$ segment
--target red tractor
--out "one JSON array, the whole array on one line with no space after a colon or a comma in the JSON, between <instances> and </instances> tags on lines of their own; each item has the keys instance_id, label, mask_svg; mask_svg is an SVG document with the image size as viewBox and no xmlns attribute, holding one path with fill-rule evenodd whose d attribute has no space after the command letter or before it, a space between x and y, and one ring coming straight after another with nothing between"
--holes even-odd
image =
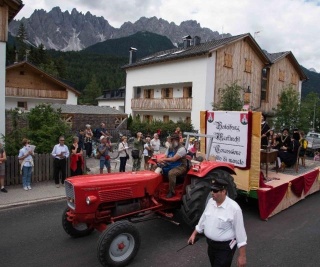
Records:
<instances>
[{"instance_id":1,"label":"red tractor","mask_svg":"<svg viewBox=\"0 0 320 267\"><path fill-rule=\"evenodd\" d=\"M98 259L103 266L125 266L134 258L138 251L140 244L140 235L134 223L140 222L152 212L169 219L173 217L172 211L179 209L185 222L192 227L196 225L210 196L210 184L213 178L225 179L229 183L228 190L229 197L236 198L236 187L231 174L235 174L233 165L214 161L208 161L208 152L205 160L201 162L193 161L187 173L182 177L178 177L175 190L176 194L173 198L166 198L168 191L168 178L158 172L146 170L133 173L118 173L90 175L68 178L65 182L65 187L68 206L63 213L62 222L64 230L72 237L86 236L96 229L102 232L98 242ZM187 133L186 144L188 144L190 135L200 137L211 145L213 136L191 133ZM152 163L156 163L155 157Z\"/></svg>"}]
</instances>

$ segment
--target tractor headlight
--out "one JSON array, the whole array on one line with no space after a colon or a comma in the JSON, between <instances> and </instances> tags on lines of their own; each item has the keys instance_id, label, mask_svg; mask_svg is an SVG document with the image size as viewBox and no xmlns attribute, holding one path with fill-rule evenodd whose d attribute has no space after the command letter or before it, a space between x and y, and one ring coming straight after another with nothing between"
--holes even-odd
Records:
<instances>
[{"instance_id":1,"label":"tractor headlight","mask_svg":"<svg viewBox=\"0 0 320 267\"><path fill-rule=\"evenodd\" d=\"M92 196L88 196L87 195L86 200L87 205L89 205L95 202L96 202L97 198L98 197Z\"/></svg>"}]
</instances>

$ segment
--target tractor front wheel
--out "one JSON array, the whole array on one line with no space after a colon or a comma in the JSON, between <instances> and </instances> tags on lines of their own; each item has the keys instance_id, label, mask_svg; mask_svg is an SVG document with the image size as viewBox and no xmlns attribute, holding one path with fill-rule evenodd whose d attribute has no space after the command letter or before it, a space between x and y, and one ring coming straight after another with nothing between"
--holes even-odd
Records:
<instances>
[{"instance_id":1,"label":"tractor front wheel","mask_svg":"<svg viewBox=\"0 0 320 267\"><path fill-rule=\"evenodd\" d=\"M72 222L68 220L68 217L67 212L71 209L67 208L66 208L63 213L62 216L62 224L64 229L66 233L73 237L81 237L86 236L92 233L94 229L95 228L90 228L89 225L88 225L84 223L79 223L75 224Z\"/></svg>"},{"instance_id":2,"label":"tractor front wheel","mask_svg":"<svg viewBox=\"0 0 320 267\"><path fill-rule=\"evenodd\" d=\"M114 266L119 267L126 266L136 255L139 249L140 245L140 237L139 233L137 229L133 224L126 221L118 221L108 226L108 227L102 234L99 239L97 249L98 258L100 262L103 266Z\"/></svg>"}]
</instances>

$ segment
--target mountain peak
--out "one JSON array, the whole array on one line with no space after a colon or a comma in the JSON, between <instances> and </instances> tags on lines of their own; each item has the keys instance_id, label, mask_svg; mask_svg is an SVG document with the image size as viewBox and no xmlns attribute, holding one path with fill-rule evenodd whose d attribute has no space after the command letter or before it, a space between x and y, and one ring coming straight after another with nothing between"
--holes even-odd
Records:
<instances>
[{"instance_id":1,"label":"mountain peak","mask_svg":"<svg viewBox=\"0 0 320 267\"><path fill-rule=\"evenodd\" d=\"M149 18L142 17L133 23L129 21L124 23L120 28L114 28L102 17L93 16L89 11L84 14L82 12L78 12L76 8L72 9L71 14L68 11L62 12L58 5L48 12L41 10L35 10L33 14L28 18L24 18L23 21L27 30L28 41L37 45L42 43L46 49L52 49L65 51L76 50L81 50L96 43L110 39L118 38L128 36L140 31L147 31L168 37L174 44L182 42L182 36L189 35L193 36L198 35L204 40L209 40L219 38L219 33L206 28L201 28L200 23L194 20L182 21L179 26L173 22L169 22L161 18L154 16ZM16 37L21 21L13 20L9 25L9 30L12 35Z\"/></svg>"}]
</instances>

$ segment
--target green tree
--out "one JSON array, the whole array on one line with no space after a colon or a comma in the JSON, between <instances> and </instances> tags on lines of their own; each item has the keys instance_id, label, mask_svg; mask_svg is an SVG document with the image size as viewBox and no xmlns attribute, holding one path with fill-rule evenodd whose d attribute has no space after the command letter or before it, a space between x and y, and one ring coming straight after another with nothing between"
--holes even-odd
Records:
<instances>
[{"instance_id":1,"label":"green tree","mask_svg":"<svg viewBox=\"0 0 320 267\"><path fill-rule=\"evenodd\" d=\"M288 87L283 89L281 93L279 98L279 102L275 111L276 116L275 114L274 124L275 128L280 130L284 127L287 127L291 129L296 128L301 129L301 127L303 127L302 121L300 118L300 102L299 93L290 86Z\"/></svg>"},{"instance_id":2,"label":"green tree","mask_svg":"<svg viewBox=\"0 0 320 267\"><path fill-rule=\"evenodd\" d=\"M48 62L50 63L44 64L40 64L39 67L41 69L47 73L54 77L58 77L59 75L59 73L54 62L52 61Z\"/></svg>"},{"instance_id":3,"label":"green tree","mask_svg":"<svg viewBox=\"0 0 320 267\"><path fill-rule=\"evenodd\" d=\"M101 88L98 82L97 83L96 75L93 75L90 82L85 88L83 92L83 96L82 101L83 104L95 105L97 104L97 100L95 99L100 96L101 96Z\"/></svg>"},{"instance_id":4,"label":"green tree","mask_svg":"<svg viewBox=\"0 0 320 267\"><path fill-rule=\"evenodd\" d=\"M19 150L22 146L22 139L26 137L27 137L27 127L21 127L21 125L23 121L27 121L27 118L26 113L22 113L17 107L16 109L8 111L11 117L12 123L12 129L7 135L3 136L2 137L5 143L6 153L10 156L14 155L18 155Z\"/></svg>"},{"instance_id":5,"label":"green tree","mask_svg":"<svg viewBox=\"0 0 320 267\"><path fill-rule=\"evenodd\" d=\"M10 133L3 137L6 144L6 151L8 155L17 155L22 146L21 142L24 137L30 139L32 144L36 146L36 153L50 153L53 147L58 141L59 136L65 136L66 144L71 143L71 128L61 118L61 110L55 111L50 105L44 104L40 104L34 108L28 113L22 113L18 109L10 111L11 113L13 125ZM25 120L27 127L22 127L18 124Z\"/></svg>"},{"instance_id":6,"label":"green tree","mask_svg":"<svg viewBox=\"0 0 320 267\"><path fill-rule=\"evenodd\" d=\"M36 153L48 153L52 151L53 146L57 143L59 136L64 135L66 140L66 144L70 143L71 139L71 130L70 126L65 123L61 118L61 110L55 110L49 105L45 104L41 104L30 110L27 117L28 118L29 128L27 134L28 137L36 147Z\"/></svg>"},{"instance_id":7,"label":"green tree","mask_svg":"<svg viewBox=\"0 0 320 267\"><path fill-rule=\"evenodd\" d=\"M220 101L215 105L216 104L211 105L213 106L213 110L220 110L235 111L239 111L241 110L243 106L243 102L241 99L241 91L242 93L243 89L241 86L237 84L237 80L230 85L225 84L225 88L221 88L219 91L220 97Z\"/></svg>"},{"instance_id":8,"label":"green tree","mask_svg":"<svg viewBox=\"0 0 320 267\"><path fill-rule=\"evenodd\" d=\"M23 23L21 22L19 26L18 32L16 37L17 39L18 51L19 57L25 59L23 58L27 55L26 54L28 47L26 43L27 37L27 32L25 27Z\"/></svg>"},{"instance_id":9,"label":"green tree","mask_svg":"<svg viewBox=\"0 0 320 267\"><path fill-rule=\"evenodd\" d=\"M48 56L43 44L41 44L36 48L35 48L31 46L30 49L28 60L29 61L35 65L38 66L41 64L47 65L50 60L49 56Z\"/></svg>"},{"instance_id":10,"label":"green tree","mask_svg":"<svg viewBox=\"0 0 320 267\"><path fill-rule=\"evenodd\" d=\"M314 92L311 92L302 100L301 105L301 113L300 118L302 126L301 125L301 130L303 130L306 132L310 131L308 130L320 131L320 119L319 121L320 116L320 112L319 103L320 103L318 94Z\"/></svg>"}]
</instances>

